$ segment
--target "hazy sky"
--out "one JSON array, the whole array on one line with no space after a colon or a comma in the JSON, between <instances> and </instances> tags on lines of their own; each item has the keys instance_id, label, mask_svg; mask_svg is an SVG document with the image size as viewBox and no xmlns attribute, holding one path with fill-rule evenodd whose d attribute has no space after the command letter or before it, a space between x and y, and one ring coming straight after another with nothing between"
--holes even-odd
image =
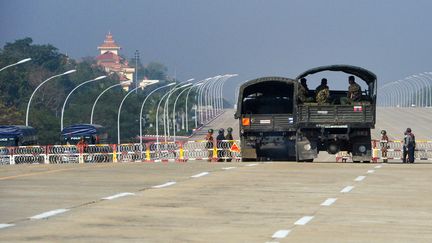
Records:
<instances>
[{"instance_id":1,"label":"hazy sky","mask_svg":"<svg viewBox=\"0 0 432 243\"><path fill-rule=\"evenodd\" d=\"M140 50L142 62L158 61L169 67L169 74L173 77L175 69L179 79L199 79L225 73L238 73L239 77L232 80L230 93L238 82L261 76L272 75L294 77L309 68L330 64L348 64L361 66L376 73L381 84L424 71L432 71L431 63L432 43L431 19L432 1L426 0L315 0L264 0L260 1L248 0L181 0L173 1L156 0L152 1L102 0L0 0L0 46L20 38L32 37L35 43L41 44L50 43L74 58L97 55L97 46L102 43L107 32L111 31L115 39L123 47L122 54L131 58L136 50ZM347 87L345 81L341 87Z\"/></svg>"}]
</instances>

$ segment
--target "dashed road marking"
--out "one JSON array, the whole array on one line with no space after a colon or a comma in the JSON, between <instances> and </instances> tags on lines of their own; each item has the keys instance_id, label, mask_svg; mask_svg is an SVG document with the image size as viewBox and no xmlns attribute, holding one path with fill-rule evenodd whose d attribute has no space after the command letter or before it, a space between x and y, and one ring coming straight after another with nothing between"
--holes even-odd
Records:
<instances>
[{"instance_id":1,"label":"dashed road marking","mask_svg":"<svg viewBox=\"0 0 432 243\"><path fill-rule=\"evenodd\" d=\"M378 166L373 167L377 169L378 169L382 167L382 165L378 165Z\"/></svg>"},{"instance_id":2,"label":"dashed road marking","mask_svg":"<svg viewBox=\"0 0 432 243\"><path fill-rule=\"evenodd\" d=\"M237 167L224 167L221 169L226 170L230 170L235 168Z\"/></svg>"},{"instance_id":3,"label":"dashed road marking","mask_svg":"<svg viewBox=\"0 0 432 243\"><path fill-rule=\"evenodd\" d=\"M0 229L11 227L16 225L14 224L0 224Z\"/></svg>"},{"instance_id":4,"label":"dashed road marking","mask_svg":"<svg viewBox=\"0 0 432 243\"><path fill-rule=\"evenodd\" d=\"M290 232L290 230L278 230L280 231L276 231L272 236L272 238L281 239L281 238L285 238Z\"/></svg>"},{"instance_id":5,"label":"dashed road marking","mask_svg":"<svg viewBox=\"0 0 432 243\"><path fill-rule=\"evenodd\" d=\"M351 191L354 187L355 186L347 186L340 191L342 193L347 193Z\"/></svg>"},{"instance_id":6,"label":"dashed road marking","mask_svg":"<svg viewBox=\"0 0 432 243\"><path fill-rule=\"evenodd\" d=\"M301 218L294 223L296 225L305 225L315 217L313 216L305 216Z\"/></svg>"},{"instance_id":7,"label":"dashed road marking","mask_svg":"<svg viewBox=\"0 0 432 243\"><path fill-rule=\"evenodd\" d=\"M337 199L338 198L329 198L325 200L321 205L322 206L329 206L333 204Z\"/></svg>"},{"instance_id":8,"label":"dashed road marking","mask_svg":"<svg viewBox=\"0 0 432 243\"><path fill-rule=\"evenodd\" d=\"M204 172L191 176L191 178L198 178L209 174L209 172Z\"/></svg>"},{"instance_id":9,"label":"dashed road marking","mask_svg":"<svg viewBox=\"0 0 432 243\"><path fill-rule=\"evenodd\" d=\"M153 188L162 188L170 186L176 184L176 182L172 181L173 182L169 182L159 185L151 187Z\"/></svg>"},{"instance_id":10,"label":"dashed road marking","mask_svg":"<svg viewBox=\"0 0 432 243\"><path fill-rule=\"evenodd\" d=\"M57 215L58 214L59 214L69 211L69 209L57 209L55 210L54 210L46 212L30 217L30 219L42 219Z\"/></svg>"},{"instance_id":11,"label":"dashed road marking","mask_svg":"<svg viewBox=\"0 0 432 243\"><path fill-rule=\"evenodd\" d=\"M249 167L258 165L256 164L248 164L244 166L249 166Z\"/></svg>"},{"instance_id":12,"label":"dashed road marking","mask_svg":"<svg viewBox=\"0 0 432 243\"><path fill-rule=\"evenodd\" d=\"M355 181L359 181L358 182L363 180L367 177L365 176L358 176L355 180Z\"/></svg>"},{"instance_id":13,"label":"dashed road marking","mask_svg":"<svg viewBox=\"0 0 432 243\"><path fill-rule=\"evenodd\" d=\"M122 197L128 196L135 195L135 193L124 192L124 193L115 194L115 195L107 197L101 198L104 200L111 200Z\"/></svg>"},{"instance_id":14,"label":"dashed road marking","mask_svg":"<svg viewBox=\"0 0 432 243\"><path fill-rule=\"evenodd\" d=\"M368 170L367 173L374 173L376 171L374 170Z\"/></svg>"}]
</instances>

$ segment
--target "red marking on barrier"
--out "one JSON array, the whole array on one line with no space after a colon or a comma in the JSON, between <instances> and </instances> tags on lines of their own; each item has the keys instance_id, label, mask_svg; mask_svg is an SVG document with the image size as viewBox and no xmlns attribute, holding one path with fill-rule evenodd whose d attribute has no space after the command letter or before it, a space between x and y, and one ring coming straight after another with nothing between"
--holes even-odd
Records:
<instances>
[{"instance_id":1,"label":"red marking on barrier","mask_svg":"<svg viewBox=\"0 0 432 243\"><path fill-rule=\"evenodd\" d=\"M232 152L236 152L240 153L240 149L236 143L233 143L233 144L230 149Z\"/></svg>"}]
</instances>

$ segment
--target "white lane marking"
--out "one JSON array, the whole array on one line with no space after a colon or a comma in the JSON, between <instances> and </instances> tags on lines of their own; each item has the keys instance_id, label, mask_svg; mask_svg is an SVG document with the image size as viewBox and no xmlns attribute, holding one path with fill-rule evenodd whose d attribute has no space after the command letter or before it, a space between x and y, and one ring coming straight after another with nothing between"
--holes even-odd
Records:
<instances>
[{"instance_id":1,"label":"white lane marking","mask_svg":"<svg viewBox=\"0 0 432 243\"><path fill-rule=\"evenodd\" d=\"M374 170L368 170L367 173L374 173L376 171Z\"/></svg>"},{"instance_id":2,"label":"white lane marking","mask_svg":"<svg viewBox=\"0 0 432 243\"><path fill-rule=\"evenodd\" d=\"M154 188L161 188L170 186L175 184L177 183L173 181L171 182L167 182L167 183L155 186L151 187Z\"/></svg>"},{"instance_id":3,"label":"white lane marking","mask_svg":"<svg viewBox=\"0 0 432 243\"><path fill-rule=\"evenodd\" d=\"M258 165L256 164L248 164L244 166L249 166L249 167Z\"/></svg>"},{"instance_id":4,"label":"white lane marking","mask_svg":"<svg viewBox=\"0 0 432 243\"><path fill-rule=\"evenodd\" d=\"M315 217L313 216L305 216L301 218L294 223L296 225L305 225Z\"/></svg>"},{"instance_id":5,"label":"white lane marking","mask_svg":"<svg viewBox=\"0 0 432 243\"><path fill-rule=\"evenodd\" d=\"M224 167L221 169L226 170L228 170L236 168L237 167Z\"/></svg>"},{"instance_id":6,"label":"white lane marking","mask_svg":"<svg viewBox=\"0 0 432 243\"><path fill-rule=\"evenodd\" d=\"M347 186L340 191L342 193L347 193L351 191L354 187L355 186Z\"/></svg>"},{"instance_id":7,"label":"white lane marking","mask_svg":"<svg viewBox=\"0 0 432 243\"><path fill-rule=\"evenodd\" d=\"M382 167L382 165L378 165L378 166L373 167L377 169L378 169Z\"/></svg>"},{"instance_id":8,"label":"white lane marking","mask_svg":"<svg viewBox=\"0 0 432 243\"><path fill-rule=\"evenodd\" d=\"M204 176L209 174L209 172L204 172L191 176L191 178L196 178Z\"/></svg>"},{"instance_id":9,"label":"white lane marking","mask_svg":"<svg viewBox=\"0 0 432 243\"><path fill-rule=\"evenodd\" d=\"M327 199L320 205L325 206L329 206L333 204L337 199L338 198L329 198Z\"/></svg>"},{"instance_id":10,"label":"white lane marking","mask_svg":"<svg viewBox=\"0 0 432 243\"><path fill-rule=\"evenodd\" d=\"M69 209L58 209L54 210L46 212L30 217L30 219L42 219L46 218L59 214L69 211Z\"/></svg>"},{"instance_id":11,"label":"white lane marking","mask_svg":"<svg viewBox=\"0 0 432 243\"><path fill-rule=\"evenodd\" d=\"M359 176L354 180L357 181L361 181L365 179L367 177L365 176Z\"/></svg>"},{"instance_id":12,"label":"white lane marking","mask_svg":"<svg viewBox=\"0 0 432 243\"><path fill-rule=\"evenodd\" d=\"M111 200L122 197L134 195L136 194L134 193L133 193L126 192L117 194L107 197L101 198L104 200Z\"/></svg>"},{"instance_id":13,"label":"white lane marking","mask_svg":"<svg viewBox=\"0 0 432 243\"><path fill-rule=\"evenodd\" d=\"M290 230L278 230L280 231L276 231L272 236L272 238L276 238L278 239L285 238L290 232Z\"/></svg>"},{"instance_id":14,"label":"white lane marking","mask_svg":"<svg viewBox=\"0 0 432 243\"><path fill-rule=\"evenodd\" d=\"M5 228L11 227L16 225L14 224L0 224L0 229Z\"/></svg>"}]
</instances>

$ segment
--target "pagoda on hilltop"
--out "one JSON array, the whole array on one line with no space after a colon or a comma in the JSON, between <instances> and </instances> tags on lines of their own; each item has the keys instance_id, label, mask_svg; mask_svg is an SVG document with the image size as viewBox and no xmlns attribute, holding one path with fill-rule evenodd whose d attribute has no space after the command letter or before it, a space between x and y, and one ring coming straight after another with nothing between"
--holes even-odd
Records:
<instances>
[{"instance_id":1,"label":"pagoda on hilltop","mask_svg":"<svg viewBox=\"0 0 432 243\"><path fill-rule=\"evenodd\" d=\"M110 31L106 36L103 44L97 47L98 50L100 50L100 55L96 56L96 60L98 65L104 68L106 72L111 73L118 73L121 82L126 81L133 80L133 75L135 71L135 68L129 66L128 61L123 58L118 54L121 48L114 40Z\"/></svg>"}]
</instances>

